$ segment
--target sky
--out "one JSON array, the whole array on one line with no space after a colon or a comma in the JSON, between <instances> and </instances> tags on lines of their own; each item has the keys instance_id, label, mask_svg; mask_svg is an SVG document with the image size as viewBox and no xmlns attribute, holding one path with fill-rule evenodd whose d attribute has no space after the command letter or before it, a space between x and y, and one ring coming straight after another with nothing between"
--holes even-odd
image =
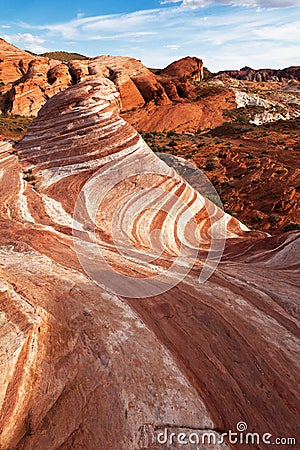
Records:
<instances>
[{"instance_id":1,"label":"sky","mask_svg":"<svg viewBox=\"0 0 300 450\"><path fill-rule=\"evenodd\" d=\"M81 53L88 56L95 56L103 54L131 56L141 60L148 67L161 68L173 61L189 55L202 58L205 66L212 71L238 69L247 65L254 68L282 68L294 65L300 65L300 0L143 0L118 0L114 1L90 0L7 0L1 0L0 36L17 47L37 53L60 50Z\"/></svg>"}]
</instances>

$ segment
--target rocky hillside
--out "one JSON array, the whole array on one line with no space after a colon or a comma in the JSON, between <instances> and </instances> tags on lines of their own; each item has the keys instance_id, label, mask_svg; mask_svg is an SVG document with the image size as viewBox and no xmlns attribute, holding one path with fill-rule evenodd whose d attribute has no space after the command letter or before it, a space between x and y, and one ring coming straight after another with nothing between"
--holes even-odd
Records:
<instances>
[{"instance_id":1,"label":"rocky hillside","mask_svg":"<svg viewBox=\"0 0 300 450\"><path fill-rule=\"evenodd\" d=\"M299 231L273 237L247 228L198 193L168 166L158 159L135 130L120 115L120 95L114 83L96 71L96 66L73 66L79 76L95 67L95 73L51 98L41 110L23 139L16 145L4 140L0 145L1 200L0 291L1 308L0 321L0 447L4 449L33 450L37 449L146 450L170 448L169 444L158 446L157 435L167 427L169 433L210 433L217 439L243 419L251 432L294 437L298 424L299 346L297 325L299 289ZM137 64L136 77L142 81L145 73ZM123 70L124 77L130 93L132 81ZM231 449L244 450L244 444L229 445ZM261 442L258 448L265 450L270 446ZM221 450L225 445L215 444L212 449ZM211 450L213 445L204 444L202 449ZM250 450L258 447L248 444Z\"/></svg>"},{"instance_id":2,"label":"rocky hillside","mask_svg":"<svg viewBox=\"0 0 300 450\"><path fill-rule=\"evenodd\" d=\"M53 52L47 52L39 55L39 56L44 57L46 57L50 59L58 60L64 62L74 60L83 60L87 59L87 57L83 55L77 53L73 53L62 51L55 51Z\"/></svg>"}]
</instances>

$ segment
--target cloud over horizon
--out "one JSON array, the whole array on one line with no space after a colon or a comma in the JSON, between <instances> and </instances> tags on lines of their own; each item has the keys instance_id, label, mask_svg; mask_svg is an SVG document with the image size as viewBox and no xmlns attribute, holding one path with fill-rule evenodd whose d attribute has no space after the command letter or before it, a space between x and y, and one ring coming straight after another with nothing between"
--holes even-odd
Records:
<instances>
[{"instance_id":1,"label":"cloud over horizon","mask_svg":"<svg viewBox=\"0 0 300 450\"><path fill-rule=\"evenodd\" d=\"M31 33L16 33L18 34L8 35L3 35L3 38L8 41L12 44L16 44L18 45L22 44L23 46L25 45L27 49L35 53L40 53L47 52L49 49L40 44L44 44L46 38L42 38L39 36L32 35Z\"/></svg>"},{"instance_id":2,"label":"cloud over horizon","mask_svg":"<svg viewBox=\"0 0 300 450\"><path fill-rule=\"evenodd\" d=\"M300 0L184 0L181 2L181 0L163 0L160 4L175 3L181 3L182 7L197 8L203 7L211 5L224 5L246 7L252 7L275 8L283 8L296 6L300 6Z\"/></svg>"}]
</instances>

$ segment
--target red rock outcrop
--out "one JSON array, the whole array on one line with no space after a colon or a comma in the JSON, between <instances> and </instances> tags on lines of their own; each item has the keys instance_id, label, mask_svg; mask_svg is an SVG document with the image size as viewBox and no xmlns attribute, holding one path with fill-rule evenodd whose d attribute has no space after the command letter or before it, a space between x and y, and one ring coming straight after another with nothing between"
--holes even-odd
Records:
<instances>
[{"instance_id":1,"label":"red rock outcrop","mask_svg":"<svg viewBox=\"0 0 300 450\"><path fill-rule=\"evenodd\" d=\"M76 61L76 64L70 62L71 73L75 73L75 77L77 82L82 80L91 75L101 74L114 82L121 94L123 109L129 109L141 106L152 101L159 104L171 103L164 90L152 72L148 69L139 61L133 58L127 57L101 56L85 61Z\"/></svg>"},{"instance_id":2,"label":"red rock outcrop","mask_svg":"<svg viewBox=\"0 0 300 450\"><path fill-rule=\"evenodd\" d=\"M0 81L4 82L0 88L0 110L4 113L27 116L35 116L50 97L70 86L72 79L67 66L57 61L35 56L27 52L18 49L2 39L0 41Z\"/></svg>"},{"instance_id":3,"label":"red rock outcrop","mask_svg":"<svg viewBox=\"0 0 300 450\"><path fill-rule=\"evenodd\" d=\"M202 81L204 77L203 61L201 59L194 57L190 57L188 56L172 63L162 70L160 73L161 76L173 78L180 80L184 78L185 79L189 79L193 81Z\"/></svg>"},{"instance_id":4,"label":"red rock outcrop","mask_svg":"<svg viewBox=\"0 0 300 450\"><path fill-rule=\"evenodd\" d=\"M67 66L63 64L55 65L53 68L53 62L46 59L34 60L30 62L26 75L12 85L13 86L9 93L9 98L7 107L5 108L5 112L10 114L30 116L36 116L41 107L45 104L48 99L57 93L67 88L71 83L71 78Z\"/></svg>"},{"instance_id":5,"label":"red rock outcrop","mask_svg":"<svg viewBox=\"0 0 300 450\"><path fill-rule=\"evenodd\" d=\"M119 94L111 81L94 75L50 99L40 112L26 136L13 150L10 142L2 142L0 149L1 199L0 291L1 295L0 360L1 385L0 392L0 446L4 449L102 449L109 450L166 449L171 446L158 444L156 434L166 428L176 434L210 432L218 437L230 429L235 431L237 422L246 421L250 432L295 437L299 399L296 388L299 382L297 328L297 297L299 289L296 263L299 233L290 233L274 238L258 232L248 232L237 220L225 214L192 188L153 154L134 129L118 116L120 105ZM218 247L206 265L207 252L214 239L222 241L226 233L227 241L223 259L210 279L199 285L199 274L213 266ZM158 284L161 291L150 298L139 298L152 291L162 273L166 276ZM218 450L224 446L206 444L201 448ZM175 284L171 290L164 289L164 283ZM269 447L261 441L258 447L263 450ZM122 284L114 284L114 276L122 280ZM244 449L243 444L236 444L231 448ZM141 290L140 277L147 283ZM188 275L180 277L187 266Z\"/></svg>"},{"instance_id":6,"label":"red rock outcrop","mask_svg":"<svg viewBox=\"0 0 300 450\"><path fill-rule=\"evenodd\" d=\"M211 129L223 124L225 120L223 113L224 110L236 109L236 104L234 92L225 89L220 92L211 95L203 99L191 101L186 101L182 100L175 104L160 105L150 104L143 108L136 110L127 112L122 115L128 122L138 130L149 131L166 131L170 130L178 132L195 132L202 129Z\"/></svg>"}]
</instances>

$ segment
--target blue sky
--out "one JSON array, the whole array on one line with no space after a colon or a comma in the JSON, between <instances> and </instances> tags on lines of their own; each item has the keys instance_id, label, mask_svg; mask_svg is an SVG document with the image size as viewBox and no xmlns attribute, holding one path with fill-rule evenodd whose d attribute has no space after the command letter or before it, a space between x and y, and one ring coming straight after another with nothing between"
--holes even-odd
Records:
<instances>
[{"instance_id":1,"label":"blue sky","mask_svg":"<svg viewBox=\"0 0 300 450\"><path fill-rule=\"evenodd\" d=\"M175 60L188 55L202 58L206 67L213 71L225 69L237 69L246 65L256 68L270 67L281 68L293 65L300 65L300 0L189 0L173 1L167 0L123 1L119 0L108 2L100 0L53 0L49 1L37 0L10 0L1 8L0 27L0 36L19 47L39 53L50 50L59 50L74 51L90 56L105 54L134 56L150 67L163 67Z\"/></svg>"}]
</instances>

